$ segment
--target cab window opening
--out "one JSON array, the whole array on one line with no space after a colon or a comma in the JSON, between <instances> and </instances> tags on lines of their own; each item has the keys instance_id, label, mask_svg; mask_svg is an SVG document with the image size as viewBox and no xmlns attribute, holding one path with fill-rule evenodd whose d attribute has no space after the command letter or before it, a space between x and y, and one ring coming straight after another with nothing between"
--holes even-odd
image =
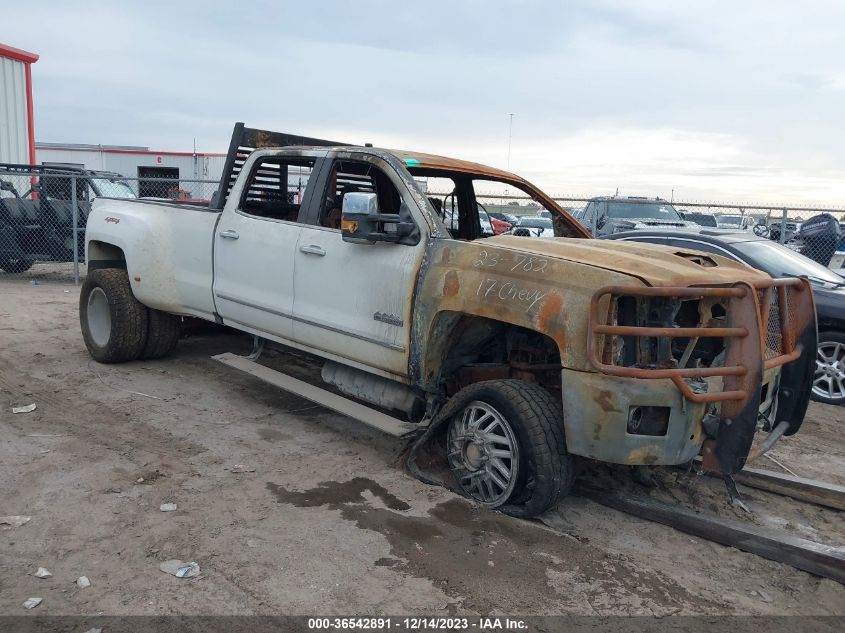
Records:
<instances>
[{"instance_id":1,"label":"cab window opening","mask_svg":"<svg viewBox=\"0 0 845 633\"><path fill-rule=\"evenodd\" d=\"M403 200L397 189L385 172L370 163L347 160L337 160L334 164L330 173L319 220L320 226L333 229L340 229L344 196L352 192L376 193L380 213L398 214Z\"/></svg>"},{"instance_id":2,"label":"cab window opening","mask_svg":"<svg viewBox=\"0 0 845 633\"><path fill-rule=\"evenodd\" d=\"M242 212L260 218L296 222L300 222L300 212L307 185L315 164L315 159L295 157L288 158L276 156L271 156L259 160L253 168L243 193L240 208Z\"/></svg>"}]
</instances>

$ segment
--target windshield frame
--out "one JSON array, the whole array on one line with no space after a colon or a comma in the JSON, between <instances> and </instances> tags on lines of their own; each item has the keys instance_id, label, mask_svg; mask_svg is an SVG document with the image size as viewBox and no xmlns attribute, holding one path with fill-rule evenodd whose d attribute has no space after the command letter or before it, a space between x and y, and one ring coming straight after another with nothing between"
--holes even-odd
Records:
<instances>
[{"instance_id":1,"label":"windshield frame","mask_svg":"<svg viewBox=\"0 0 845 633\"><path fill-rule=\"evenodd\" d=\"M552 230L556 232L556 222L561 231L561 236L585 239L594 239L594 236L551 197L528 181L515 175L511 178L465 169L457 169L443 166L427 165L415 165L404 162L403 167L410 177L408 182L421 197L421 202L425 206L434 222L448 232L448 228L434 209L427 197L431 193L423 192L418 178L451 178L455 183L456 189L469 186L469 193L473 200L479 197L474 190L475 183L487 181L511 186L517 189L552 214Z\"/></svg>"}]
</instances>

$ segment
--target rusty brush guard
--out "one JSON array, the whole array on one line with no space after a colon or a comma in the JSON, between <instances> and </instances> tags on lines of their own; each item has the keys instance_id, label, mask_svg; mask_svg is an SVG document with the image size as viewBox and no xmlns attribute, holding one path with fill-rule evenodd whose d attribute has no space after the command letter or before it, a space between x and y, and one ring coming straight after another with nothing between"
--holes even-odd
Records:
<instances>
[{"instance_id":1,"label":"rusty brush guard","mask_svg":"<svg viewBox=\"0 0 845 633\"><path fill-rule=\"evenodd\" d=\"M787 435L797 431L806 412L815 357L816 321L812 287L805 278L784 278L738 283L729 287L639 287L611 286L600 288L592 296L588 325L588 357L593 366L602 373L614 376L643 379L670 379L688 401L696 403L721 403L718 438L705 441L703 449L705 468L728 475L741 469L752 445L759 413L764 371L783 366L777 393L777 421L786 420L790 425ZM718 303L724 307L724 315L718 327L707 327L700 314L697 327L617 325L618 302L623 297L687 301L694 300ZM679 361L673 358L640 358L626 365L614 363L616 337L622 337L637 349L644 340L654 341L654 348L670 350L673 339L688 339L687 348ZM685 366L702 339L722 339L724 361L706 366ZM708 391L703 378L723 377L722 391Z\"/></svg>"}]
</instances>

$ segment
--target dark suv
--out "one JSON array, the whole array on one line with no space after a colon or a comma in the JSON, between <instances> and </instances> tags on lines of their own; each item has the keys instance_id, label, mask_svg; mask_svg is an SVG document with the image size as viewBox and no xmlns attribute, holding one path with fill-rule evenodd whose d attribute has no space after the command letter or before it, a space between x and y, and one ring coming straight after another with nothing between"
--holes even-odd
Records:
<instances>
[{"instance_id":1,"label":"dark suv","mask_svg":"<svg viewBox=\"0 0 845 633\"><path fill-rule=\"evenodd\" d=\"M671 203L659 198L612 196L614 197L600 197L591 199L583 211L578 214L578 220L596 237L606 236L619 232L646 228L663 227L681 229L698 227L694 222L685 221Z\"/></svg>"}]
</instances>

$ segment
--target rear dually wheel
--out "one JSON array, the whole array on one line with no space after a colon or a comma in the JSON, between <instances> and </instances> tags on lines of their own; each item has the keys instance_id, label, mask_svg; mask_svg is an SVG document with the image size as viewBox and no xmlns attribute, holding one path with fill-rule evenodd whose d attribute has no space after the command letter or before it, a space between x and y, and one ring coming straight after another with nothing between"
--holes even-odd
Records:
<instances>
[{"instance_id":1,"label":"rear dually wheel","mask_svg":"<svg viewBox=\"0 0 845 633\"><path fill-rule=\"evenodd\" d=\"M144 349L147 338L147 309L133 295L126 270L118 269L100 269L89 272L81 289L79 309L81 328L85 344L91 356L96 360L103 363L118 363L137 359Z\"/></svg>"}]
</instances>

